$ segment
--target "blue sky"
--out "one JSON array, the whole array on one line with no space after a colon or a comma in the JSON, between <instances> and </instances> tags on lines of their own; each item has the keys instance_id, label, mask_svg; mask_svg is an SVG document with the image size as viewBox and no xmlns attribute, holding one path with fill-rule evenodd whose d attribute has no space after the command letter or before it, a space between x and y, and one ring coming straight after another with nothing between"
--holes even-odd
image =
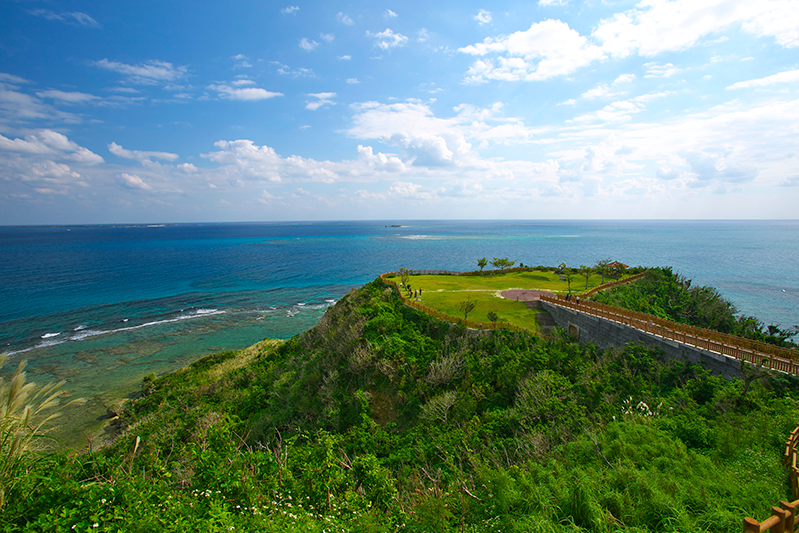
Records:
<instances>
[{"instance_id":1,"label":"blue sky","mask_svg":"<svg viewBox=\"0 0 799 533\"><path fill-rule=\"evenodd\" d=\"M0 224L52 224L286 220L488 218L797 218L799 191L799 0L685 0L603 1L549 0L514 2L134 2L7 0L0 3Z\"/></svg>"}]
</instances>

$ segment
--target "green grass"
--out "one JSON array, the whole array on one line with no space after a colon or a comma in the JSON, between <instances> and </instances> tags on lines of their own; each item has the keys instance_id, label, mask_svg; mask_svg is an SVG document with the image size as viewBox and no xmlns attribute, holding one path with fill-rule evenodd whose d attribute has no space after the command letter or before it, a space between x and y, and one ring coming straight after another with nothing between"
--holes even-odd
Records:
<instances>
[{"instance_id":1,"label":"green grass","mask_svg":"<svg viewBox=\"0 0 799 533\"><path fill-rule=\"evenodd\" d=\"M520 289L539 290L566 294L568 290L568 283L552 271L534 271L532 272L516 272L492 275L462 276L440 275L415 275L410 277L409 282L412 289L422 289L421 303L437 311L460 318L464 316L460 308L460 303L468 298L476 303L475 309L469 313L469 321L488 322L487 314L492 311L498 315L498 321L505 322L536 332L540 330L536 315L542 311L528 309L525 303L499 297L499 292L510 289ZM572 293L579 293L586 290L585 276L573 275L571 282ZM588 290L601 284L602 279L600 275L592 274L588 281ZM399 283L399 278L392 279Z\"/></svg>"}]
</instances>

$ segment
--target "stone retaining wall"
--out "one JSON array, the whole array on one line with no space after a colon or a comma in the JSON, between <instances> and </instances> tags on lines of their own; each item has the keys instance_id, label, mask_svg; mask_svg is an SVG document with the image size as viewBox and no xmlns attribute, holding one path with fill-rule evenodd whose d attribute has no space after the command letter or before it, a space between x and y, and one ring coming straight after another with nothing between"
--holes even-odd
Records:
<instances>
[{"instance_id":1,"label":"stone retaining wall","mask_svg":"<svg viewBox=\"0 0 799 533\"><path fill-rule=\"evenodd\" d=\"M601 348L623 347L627 344L640 345L661 350L665 359L681 361L693 364L699 364L709 370L715 375L720 375L726 378L742 378L740 360L652 335L626 325L583 313L544 301L540 301L541 308L548 311L559 327L570 333L581 343L592 343Z\"/></svg>"}]
</instances>

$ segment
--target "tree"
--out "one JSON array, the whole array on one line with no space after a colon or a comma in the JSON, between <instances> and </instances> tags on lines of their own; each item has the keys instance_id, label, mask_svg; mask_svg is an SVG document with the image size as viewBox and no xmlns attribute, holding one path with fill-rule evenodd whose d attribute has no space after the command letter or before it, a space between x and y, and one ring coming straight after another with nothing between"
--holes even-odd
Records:
<instances>
[{"instance_id":1,"label":"tree","mask_svg":"<svg viewBox=\"0 0 799 533\"><path fill-rule=\"evenodd\" d=\"M468 321L468 314L476 307L476 303L469 298L464 301L460 302L459 306L460 310L464 313L464 321Z\"/></svg>"},{"instance_id":2,"label":"tree","mask_svg":"<svg viewBox=\"0 0 799 533\"><path fill-rule=\"evenodd\" d=\"M588 266L584 265L581 265L579 269L579 273L586 278L586 282L585 288L587 291L588 287L589 279L592 273L592 268Z\"/></svg>"},{"instance_id":3,"label":"tree","mask_svg":"<svg viewBox=\"0 0 799 533\"><path fill-rule=\"evenodd\" d=\"M601 274L602 278L601 284L605 284L605 277L608 272L608 265L612 262L610 258L606 259L597 261L595 268L596 268L597 272Z\"/></svg>"},{"instance_id":4,"label":"tree","mask_svg":"<svg viewBox=\"0 0 799 533\"><path fill-rule=\"evenodd\" d=\"M402 267L397 271L397 275L400 277L402 284L403 287L408 287L408 280L410 276L410 270L407 269L403 267Z\"/></svg>"},{"instance_id":5,"label":"tree","mask_svg":"<svg viewBox=\"0 0 799 533\"><path fill-rule=\"evenodd\" d=\"M481 271L484 269L484 268L488 263L487 259L484 257L480 259L479 259L477 263Z\"/></svg>"},{"instance_id":6,"label":"tree","mask_svg":"<svg viewBox=\"0 0 799 533\"><path fill-rule=\"evenodd\" d=\"M517 260L509 260L508 257L502 258L495 258L489 263L496 268L503 270L510 268L515 264Z\"/></svg>"},{"instance_id":7,"label":"tree","mask_svg":"<svg viewBox=\"0 0 799 533\"><path fill-rule=\"evenodd\" d=\"M573 270L567 267L565 263L561 263L558 268L559 271L562 272L565 277L567 282L568 292L571 293L570 282L573 275Z\"/></svg>"},{"instance_id":8,"label":"tree","mask_svg":"<svg viewBox=\"0 0 799 533\"><path fill-rule=\"evenodd\" d=\"M492 322L492 324L495 324L498 319L498 315L494 312L493 311L489 311L487 314L487 316L488 320Z\"/></svg>"}]
</instances>

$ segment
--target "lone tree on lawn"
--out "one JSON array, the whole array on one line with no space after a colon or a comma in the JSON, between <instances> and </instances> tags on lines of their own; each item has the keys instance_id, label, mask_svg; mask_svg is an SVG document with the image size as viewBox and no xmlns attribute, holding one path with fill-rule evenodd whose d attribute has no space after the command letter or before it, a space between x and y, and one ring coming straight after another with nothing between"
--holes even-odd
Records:
<instances>
[{"instance_id":1,"label":"lone tree on lawn","mask_svg":"<svg viewBox=\"0 0 799 533\"><path fill-rule=\"evenodd\" d=\"M505 269L510 268L515 264L517 260L509 261L508 257L502 258L495 258L489 263L493 266L504 271Z\"/></svg>"},{"instance_id":2,"label":"lone tree on lawn","mask_svg":"<svg viewBox=\"0 0 799 533\"><path fill-rule=\"evenodd\" d=\"M488 263L487 259L484 257L477 261L478 266L480 269L482 271Z\"/></svg>"},{"instance_id":3,"label":"lone tree on lawn","mask_svg":"<svg viewBox=\"0 0 799 533\"><path fill-rule=\"evenodd\" d=\"M410 276L410 270L407 269L403 267L401 267L397 272L401 280L403 286L406 287L408 286L408 280Z\"/></svg>"},{"instance_id":4,"label":"lone tree on lawn","mask_svg":"<svg viewBox=\"0 0 799 533\"><path fill-rule=\"evenodd\" d=\"M475 302L468 298L467 300L460 302L459 306L461 311L464 313L464 321L466 322L468 319L468 314L475 308L476 304Z\"/></svg>"},{"instance_id":5,"label":"lone tree on lawn","mask_svg":"<svg viewBox=\"0 0 799 533\"><path fill-rule=\"evenodd\" d=\"M584 265L581 265L579 269L579 273L586 278L586 282L585 288L587 291L588 287L589 279L592 273L592 268L588 266Z\"/></svg>"},{"instance_id":6,"label":"lone tree on lawn","mask_svg":"<svg viewBox=\"0 0 799 533\"><path fill-rule=\"evenodd\" d=\"M498 319L498 315L493 311L489 311L487 314L487 316L488 320L492 322L492 324L495 324Z\"/></svg>"},{"instance_id":7,"label":"lone tree on lawn","mask_svg":"<svg viewBox=\"0 0 799 533\"><path fill-rule=\"evenodd\" d=\"M601 284L604 284L605 277L608 272L608 266L611 262L611 259L606 259L597 261L595 268L601 274L602 278Z\"/></svg>"},{"instance_id":8,"label":"lone tree on lawn","mask_svg":"<svg viewBox=\"0 0 799 533\"><path fill-rule=\"evenodd\" d=\"M558 268L559 271L563 272L564 277L566 278L568 290L569 294L571 291L570 282L573 275L573 270L567 267L565 263L561 263Z\"/></svg>"}]
</instances>

